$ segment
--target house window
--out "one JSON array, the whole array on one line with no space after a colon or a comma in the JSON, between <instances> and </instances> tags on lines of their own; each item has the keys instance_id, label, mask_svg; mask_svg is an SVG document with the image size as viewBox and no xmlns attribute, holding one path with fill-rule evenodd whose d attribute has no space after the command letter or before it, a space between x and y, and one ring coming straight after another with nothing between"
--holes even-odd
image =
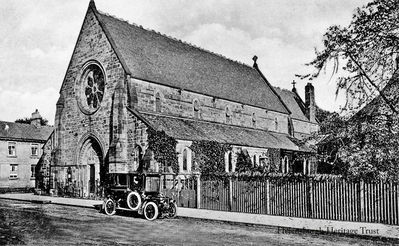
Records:
<instances>
[{"instance_id":1,"label":"house window","mask_svg":"<svg viewBox=\"0 0 399 246\"><path fill-rule=\"evenodd\" d=\"M161 102L161 97L159 92L157 92L155 98L155 111L157 112L161 112L161 105L162 107Z\"/></svg>"},{"instance_id":2,"label":"house window","mask_svg":"<svg viewBox=\"0 0 399 246\"><path fill-rule=\"evenodd\" d=\"M254 155L253 158L253 167L256 167L257 165L256 159L257 159L256 155Z\"/></svg>"},{"instance_id":3,"label":"house window","mask_svg":"<svg viewBox=\"0 0 399 246\"><path fill-rule=\"evenodd\" d=\"M16 156L16 143L14 142L9 142L8 145L8 156Z\"/></svg>"},{"instance_id":4,"label":"house window","mask_svg":"<svg viewBox=\"0 0 399 246\"><path fill-rule=\"evenodd\" d=\"M232 122L231 117L231 112L229 108L227 106L225 112L226 110L226 122L227 124L231 124L231 120Z\"/></svg>"},{"instance_id":5,"label":"house window","mask_svg":"<svg viewBox=\"0 0 399 246\"><path fill-rule=\"evenodd\" d=\"M39 152L38 154L38 144L32 144L31 147L31 155L34 156L38 156Z\"/></svg>"},{"instance_id":6,"label":"house window","mask_svg":"<svg viewBox=\"0 0 399 246\"><path fill-rule=\"evenodd\" d=\"M183 163L182 167L183 171L187 171L188 167L187 168L188 164L188 153L187 149L184 149L183 152Z\"/></svg>"},{"instance_id":7,"label":"house window","mask_svg":"<svg viewBox=\"0 0 399 246\"><path fill-rule=\"evenodd\" d=\"M225 171L227 172L231 172L235 171L233 169L233 155L232 151L228 151L230 152L226 152L225 157Z\"/></svg>"},{"instance_id":8,"label":"house window","mask_svg":"<svg viewBox=\"0 0 399 246\"><path fill-rule=\"evenodd\" d=\"M10 164L10 173L9 177L10 179L14 179L18 178L18 165L16 164Z\"/></svg>"},{"instance_id":9,"label":"house window","mask_svg":"<svg viewBox=\"0 0 399 246\"><path fill-rule=\"evenodd\" d=\"M194 114L194 118L199 118L199 114L200 108L198 100L195 99L193 103Z\"/></svg>"},{"instance_id":10,"label":"house window","mask_svg":"<svg viewBox=\"0 0 399 246\"><path fill-rule=\"evenodd\" d=\"M278 121L276 116L275 121L275 129L277 132L278 128Z\"/></svg>"},{"instance_id":11,"label":"house window","mask_svg":"<svg viewBox=\"0 0 399 246\"><path fill-rule=\"evenodd\" d=\"M36 165L31 165L31 178L35 178L35 174L36 172L35 171Z\"/></svg>"}]
</instances>

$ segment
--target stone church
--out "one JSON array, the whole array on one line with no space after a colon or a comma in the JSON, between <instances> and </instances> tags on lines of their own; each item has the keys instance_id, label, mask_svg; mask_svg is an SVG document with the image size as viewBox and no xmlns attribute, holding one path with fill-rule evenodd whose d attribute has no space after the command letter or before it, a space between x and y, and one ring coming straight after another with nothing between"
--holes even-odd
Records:
<instances>
[{"instance_id":1,"label":"stone church","mask_svg":"<svg viewBox=\"0 0 399 246\"><path fill-rule=\"evenodd\" d=\"M137 171L148 150L148 129L162 131L177 141L176 148L178 155L179 173L188 174L192 171L192 153L190 146L193 141L205 140L231 144L234 148L226 154L226 171L230 172L235 170L235 152L245 149L253 161L253 165L260 165L273 154L273 160L279 167L279 172L289 172L293 170L291 161L296 153L312 155L312 150L300 141L319 129L315 114L314 88L311 84L307 84L305 102L297 95L295 87L290 91L273 87L258 68L255 55L253 66L249 66L181 41L103 13L96 9L94 1L90 1L69 65L60 90L60 94L56 107L55 130L48 142L52 150L48 157L51 168L51 183L73 182L82 187L84 196L92 193L96 183L101 182L105 173L128 173ZM315 164L304 158L301 171L309 173L315 171Z\"/></svg>"}]
</instances>

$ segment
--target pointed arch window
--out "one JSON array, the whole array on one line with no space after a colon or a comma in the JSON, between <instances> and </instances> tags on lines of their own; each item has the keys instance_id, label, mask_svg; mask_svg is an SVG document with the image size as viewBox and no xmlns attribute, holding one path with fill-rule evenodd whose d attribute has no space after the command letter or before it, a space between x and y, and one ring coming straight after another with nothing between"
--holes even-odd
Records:
<instances>
[{"instance_id":1,"label":"pointed arch window","mask_svg":"<svg viewBox=\"0 0 399 246\"><path fill-rule=\"evenodd\" d=\"M140 146L138 144L134 149L133 156L133 160L134 164L138 167L140 164L140 162L142 158L142 150Z\"/></svg>"},{"instance_id":2,"label":"pointed arch window","mask_svg":"<svg viewBox=\"0 0 399 246\"><path fill-rule=\"evenodd\" d=\"M194 99L193 103L194 117L195 118L199 119L197 118L199 118L200 107L199 103L197 99Z\"/></svg>"},{"instance_id":3,"label":"pointed arch window","mask_svg":"<svg viewBox=\"0 0 399 246\"><path fill-rule=\"evenodd\" d=\"M226 122L227 124L231 124L232 123L232 119L230 118L232 118L232 114L230 109L228 108L230 107L226 107L225 111L226 115Z\"/></svg>"},{"instance_id":4,"label":"pointed arch window","mask_svg":"<svg viewBox=\"0 0 399 246\"><path fill-rule=\"evenodd\" d=\"M186 147L183 151L183 163L182 167L183 171L187 171L188 169L188 151Z\"/></svg>"},{"instance_id":5,"label":"pointed arch window","mask_svg":"<svg viewBox=\"0 0 399 246\"><path fill-rule=\"evenodd\" d=\"M282 163L281 170L282 168L282 173L288 173L289 171L289 160L287 156L284 156L283 160L282 158Z\"/></svg>"},{"instance_id":6,"label":"pointed arch window","mask_svg":"<svg viewBox=\"0 0 399 246\"><path fill-rule=\"evenodd\" d=\"M161 112L161 105L162 107L161 102L161 96L159 92L157 92L155 96L155 111L157 112Z\"/></svg>"},{"instance_id":7,"label":"pointed arch window","mask_svg":"<svg viewBox=\"0 0 399 246\"><path fill-rule=\"evenodd\" d=\"M228 153L228 172L233 172L233 155L231 151Z\"/></svg>"}]
</instances>

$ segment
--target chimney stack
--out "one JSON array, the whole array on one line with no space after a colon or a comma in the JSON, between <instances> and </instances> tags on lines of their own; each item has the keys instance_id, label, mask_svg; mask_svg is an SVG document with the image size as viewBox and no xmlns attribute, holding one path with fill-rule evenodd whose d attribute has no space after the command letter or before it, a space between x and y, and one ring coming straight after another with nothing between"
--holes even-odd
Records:
<instances>
[{"instance_id":1,"label":"chimney stack","mask_svg":"<svg viewBox=\"0 0 399 246\"><path fill-rule=\"evenodd\" d=\"M37 108L36 111L32 113L31 117L31 121L30 124L36 126L36 127L40 127L41 126L41 122L42 118Z\"/></svg>"},{"instance_id":2,"label":"chimney stack","mask_svg":"<svg viewBox=\"0 0 399 246\"><path fill-rule=\"evenodd\" d=\"M305 87L305 97L306 115L310 122L316 122L316 114L315 95L314 88L312 84L311 83L307 83L307 84Z\"/></svg>"}]
</instances>

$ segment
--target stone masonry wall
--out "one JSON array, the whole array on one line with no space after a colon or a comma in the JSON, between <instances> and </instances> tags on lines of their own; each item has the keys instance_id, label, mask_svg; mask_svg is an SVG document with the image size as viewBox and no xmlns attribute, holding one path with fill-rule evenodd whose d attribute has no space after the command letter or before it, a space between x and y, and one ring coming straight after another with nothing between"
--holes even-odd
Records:
<instances>
[{"instance_id":1,"label":"stone masonry wall","mask_svg":"<svg viewBox=\"0 0 399 246\"><path fill-rule=\"evenodd\" d=\"M132 78L131 82L135 88L137 99L137 106L139 110L153 112L155 111L155 94L159 92L161 96L162 114L178 116L191 118L195 118L194 107L194 101L197 100L199 104L199 109L198 118L203 120L221 123L226 123L226 107L231 111L231 123L228 124L250 127L278 132L284 133L288 133L288 115L281 113L238 103L201 94L177 89Z\"/></svg>"},{"instance_id":2,"label":"stone masonry wall","mask_svg":"<svg viewBox=\"0 0 399 246\"><path fill-rule=\"evenodd\" d=\"M88 131L100 139L100 144L105 153L102 154L105 156L108 150L110 141L109 137L111 128L110 123L112 104L112 96L117 82L124 79L125 73L117 57L93 13L90 9L84 21L83 27L69 65L61 92L64 96L65 102L61 117L61 129L57 129L61 135L61 165L71 165L75 164L77 155L80 147L76 145ZM90 60L96 60L101 64L105 72L105 88L104 97L101 103L101 106L97 112L91 115L87 115L81 112L77 103L75 83L79 78L83 65Z\"/></svg>"}]
</instances>

